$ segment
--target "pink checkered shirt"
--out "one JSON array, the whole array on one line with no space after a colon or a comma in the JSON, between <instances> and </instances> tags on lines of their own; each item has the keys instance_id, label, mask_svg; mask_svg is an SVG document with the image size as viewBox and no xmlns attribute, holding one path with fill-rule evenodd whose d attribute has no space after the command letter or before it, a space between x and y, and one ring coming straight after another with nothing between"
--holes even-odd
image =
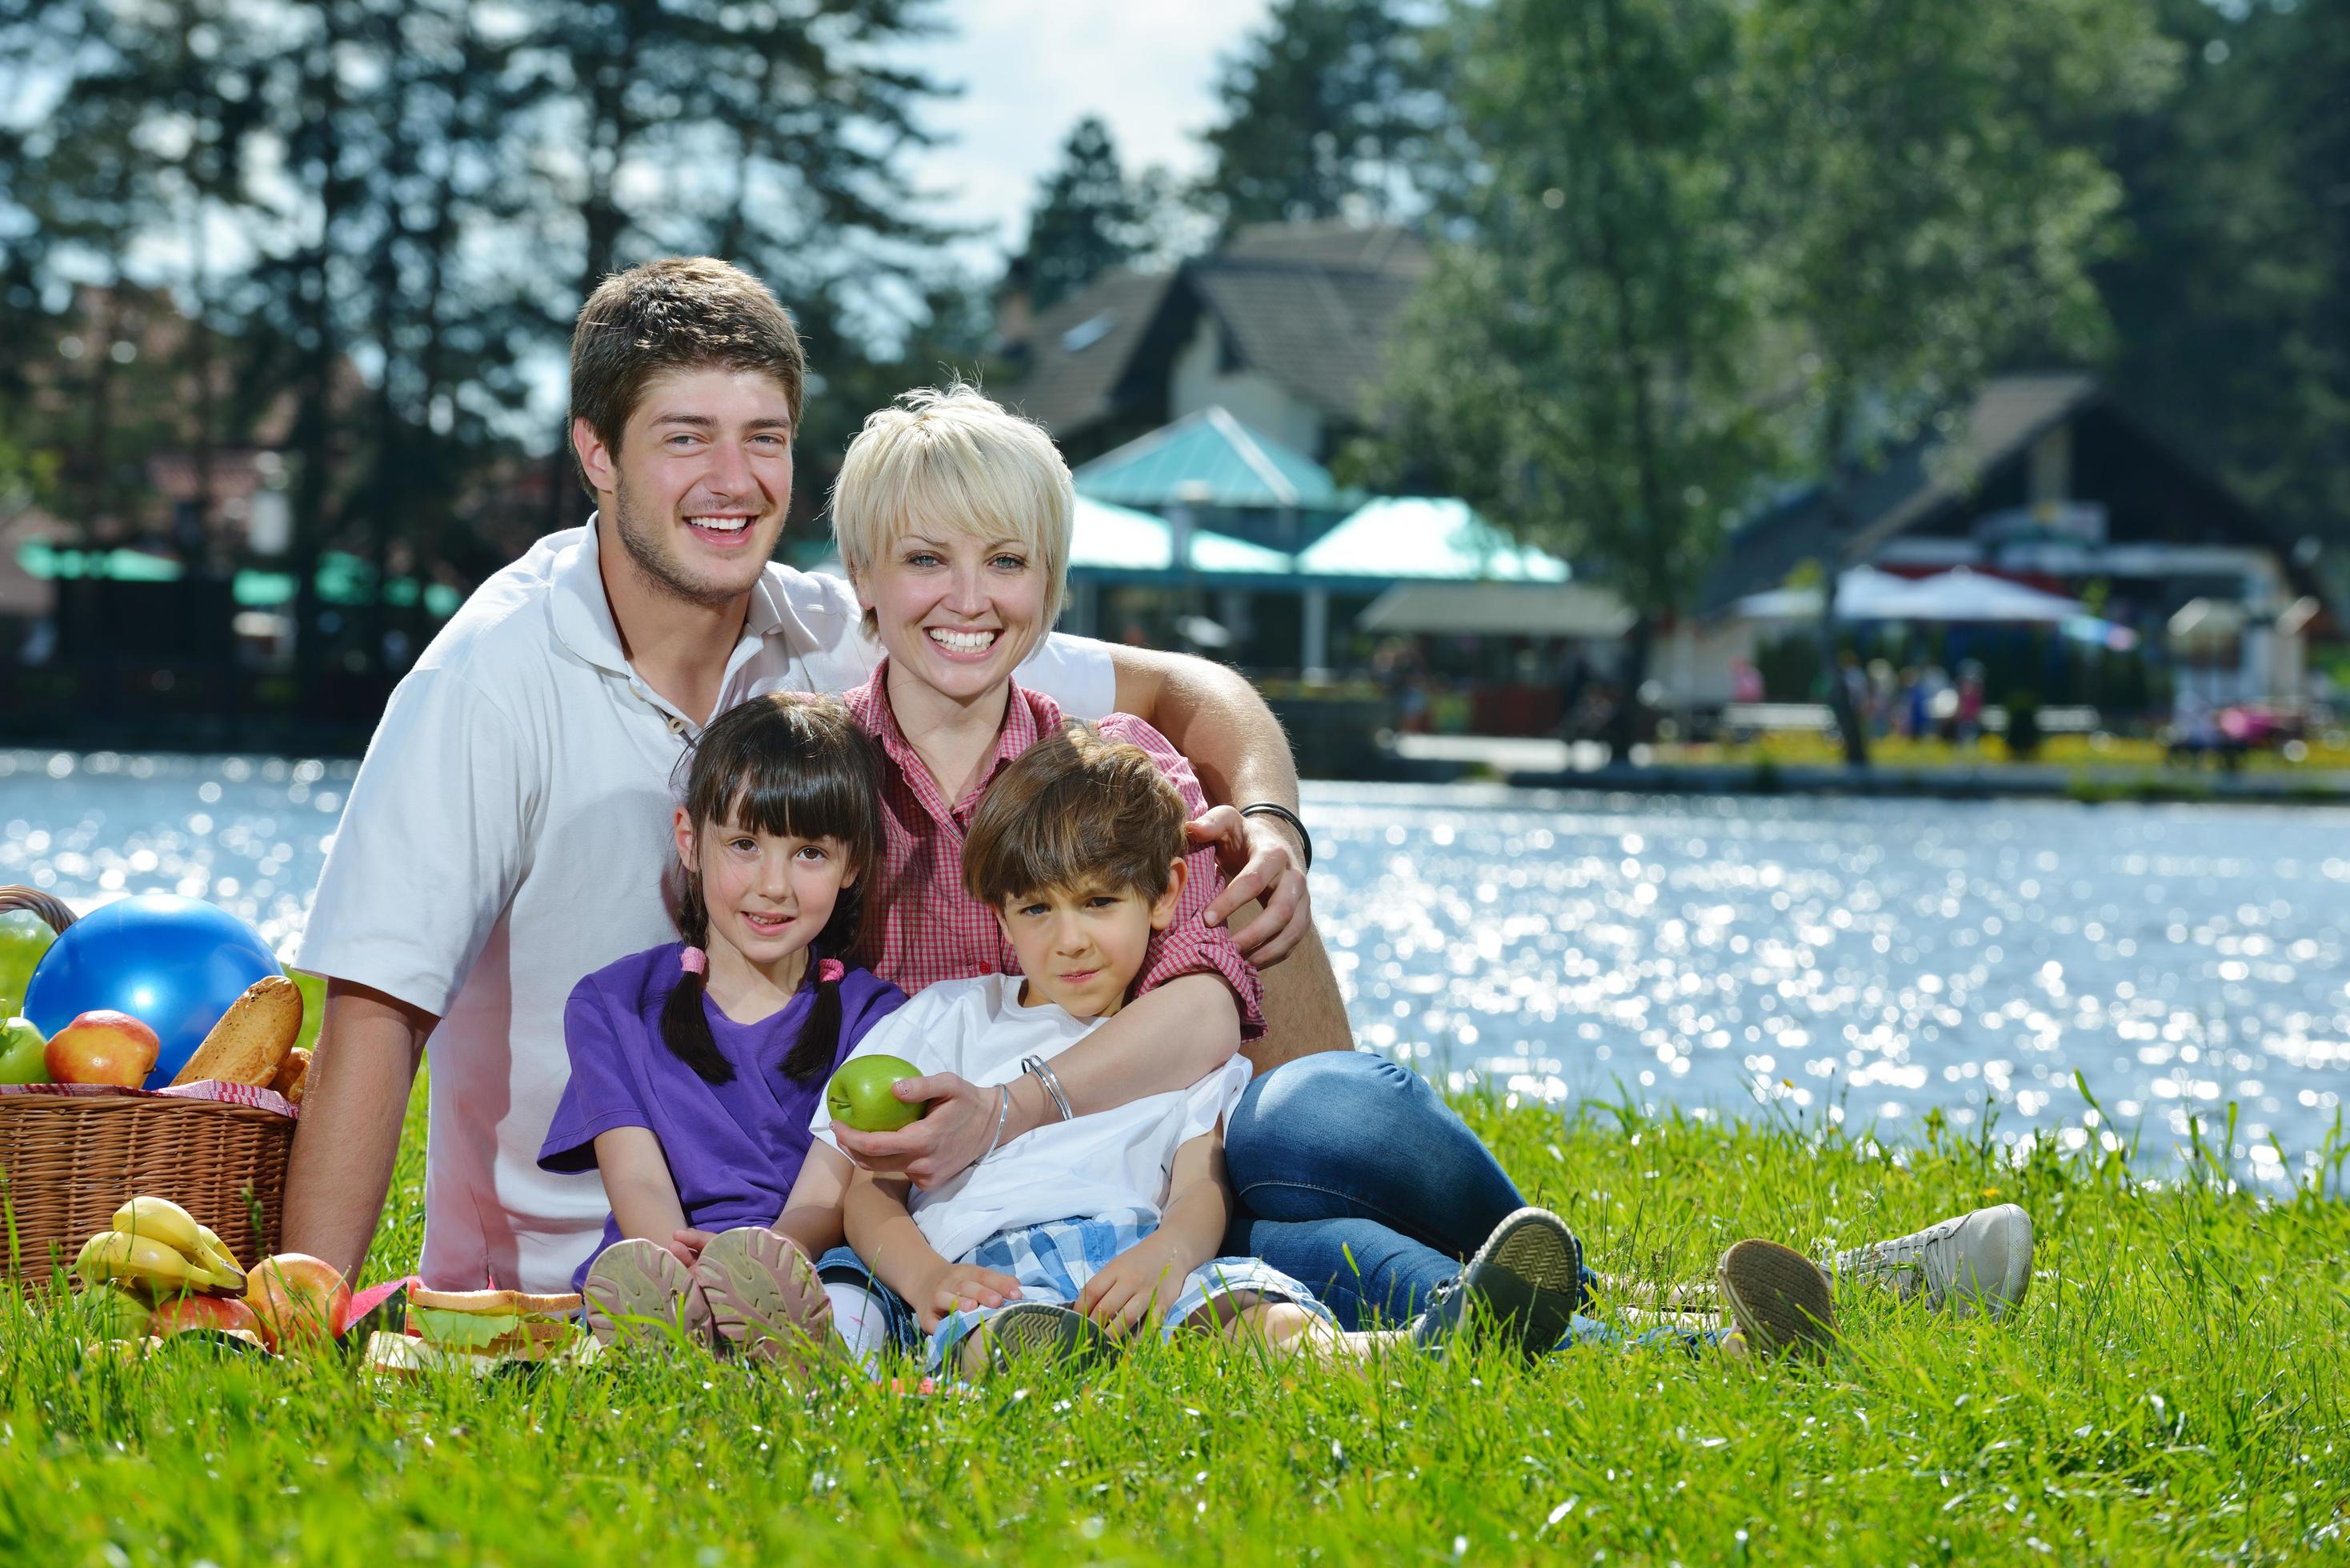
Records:
<instances>
[{"instance_id":1,"label":"pink checkered shirt","mask_svg":"<svg viewBox=\"0 0 2350 1568\"><path fill-rule=\"evenodd\" d=\"M939 981L1019 971L1015 954L989 908L963 891L961 870L965 832L984 789L1003 765L1064 722L1060 709L1048 696L1013 684L994 758L969 794L950 809L937 784L898 726L887 693L887 659L866 687L846 698L856 721L879 741L886 759L883 812L885 843L882 887L889 888L874 971L910 993ZM1153 938L1134 991L1138 995L1180 975L1211 971L1227 980L1239 1003L1244 1041L1263 1035L1262 992L1257 972L1234 948L1225 927L1205 927L1201 917L1225 884L1212 849L1205 846L1187 856L1187 879L1172 923ZM1097 723L1102 735L1139 745L1177 787L1194 818L1205 812L1206 800L1189 762L1149 724L1131 715L1112 712Z\"/></svg>"}]
</instances>

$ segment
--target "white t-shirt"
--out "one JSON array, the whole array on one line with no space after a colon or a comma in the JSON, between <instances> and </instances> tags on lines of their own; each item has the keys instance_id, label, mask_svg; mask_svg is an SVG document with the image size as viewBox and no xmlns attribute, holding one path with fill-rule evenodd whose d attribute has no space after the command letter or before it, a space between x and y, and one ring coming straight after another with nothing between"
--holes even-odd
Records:
<instances>
[{"instance_id":1,"label":"white t-shirt","mask_svg":"<svg viewBox=\"0 0 2350 1568\"><path fill-rule=\"evenodd\" d=\"M1045 1221L1139 1210L1159 1217L1167 1202L1174 1155L1183 1143L1214 1130L1244 1091L1252 1071L1246 1059L1238 1055L1187 1089L1154 1095L1065 1122L1052 1122L1014 1139L936 1190L914 1189L909 1210L931 1246L946 1260L960 1260L994 1234ZM1023 1005L1019 975L993 974L931 985L868 1033L852 1055L897 1054L927 1075L951 1071L983 1087L1016 1081L1027 1055L1051 1060L1106 1021L1078 1019L1055 1004ZM834 1144L829 1112L820 1100L811 1124L815 1136Z\"/></svg>"},{"instance_id":2,"label":"white t-shirt","mask_svg":"<svg viewBox=\"0 0 2350 1568\"><path fill-rule=\"evenodd\" d=\"M659 890L671 851L671 772L709 717L678 712L629 669L603 590L594 525L551 535L477 588L400 682L377 727L324 866L297 959L298 968L381 991L441 1018L429 1041L430 1110L422 1274L437 1289L510 1287L559 1293L597 1241L608 1206L598 1177L543 1172L536 1159L567 1076L563 1010L576 981L618 959L674 939ZM769 689L844 691L867 682L879 658L846 581L771 564L752 595L743 633L729 660L718 711ZM1078 716L1099 717L1115 707L1115 672L1105 644L1054 635L1016 674Z\"/></svg>"}]
</instances>

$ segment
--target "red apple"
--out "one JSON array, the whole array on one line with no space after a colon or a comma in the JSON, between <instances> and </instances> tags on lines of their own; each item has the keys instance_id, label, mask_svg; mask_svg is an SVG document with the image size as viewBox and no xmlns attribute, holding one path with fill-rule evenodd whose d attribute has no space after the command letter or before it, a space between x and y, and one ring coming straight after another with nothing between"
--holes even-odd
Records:
<instances>
[{"instance_id":1,"label":"red apple","mask_svg":"<svg viewBox=\"0 0 2350 1568\"><path fill-rule=\"evenodd\" d=\"M232 1297L185 1295L166 1302L155 1309L145 1328L150 1335L160 1338L188 1330L242 1330L261 1334L257 1314L242 1300Z\"/></svg>"},{"instance_id":2,"label":"red apple","mask_svg":"<svg viewBox=\"0 0 2350 1568\"><path fill-rule=\"evenodd\" d=\"M52 1081L63 1084L99 1084L137 1088L153 1069L160 1052L160 1041L155 1032L140 1020L119 1011L101 1009L82 1012L52 1036L46 1046L45 1064Z\"/></svg>"},{"instance_id":3,"label":"red apple","mask_svg":"<svg viewBox=\"0 0 2350 1568\"><path fill-rule=\"evenodd\" d=\"M309 1254L286 1253L265 1259L249 1272L244 1301L257 1320L260 1334L272 1350L281 1351L322 1345L338 1337L348 1323L352 1296L348 1284L332 1266Z\"/></svg>"}]
</instances>

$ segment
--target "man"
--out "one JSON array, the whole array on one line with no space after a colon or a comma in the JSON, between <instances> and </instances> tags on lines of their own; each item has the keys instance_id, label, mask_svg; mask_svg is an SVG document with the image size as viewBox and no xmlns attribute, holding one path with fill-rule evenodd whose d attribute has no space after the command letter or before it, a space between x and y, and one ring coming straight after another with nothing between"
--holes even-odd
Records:
<instances>
[{"instance_id":1,"label":"man","mask_svg":"<svg viewBox=\"0 0 2350 1568\"><path fill-rule=\"evenodd\" d=\"M573 337L571 440L579 472L599 508L586 528L554 535L479 587L404 679L379 724L322 874L298 963L329 981L326 1021L288 1174L286 1243L355 1274L380 1219L412 1077L430 1041L433 1058L422 1274L434 1287L559 1291L598 1236L606 1205L597 1179L539 1171L535 1158L567 1074L562 1009L578 977L671 936L660 895L673 764L713 716L760 689L850 690L866 682L877 659L847 585L770 561L787 513L806 364L791 319L762 284L709 258L656 262L605 280L582 309ZM1234 940L1262 967L1301 956L1267 992L1267 1018L1284 1044L1258 1064L1350 1044L1342 1003L1306 910L1303 844L1283 815L1296 806L1295 770L1279 726L1243 679L1200 660L1054 636L1019 673L1079 717L1123 710L1147 719L1186 753L1218 807L1192 829L1237 868L1214 919L1261 898L1263 909ZM988 1129L952 1114L925 1118L923 1136L952 1170L981 1153ZM1232 806L1262 802L1283 810L1243 816Z\"/></svg>"}]
</instances>

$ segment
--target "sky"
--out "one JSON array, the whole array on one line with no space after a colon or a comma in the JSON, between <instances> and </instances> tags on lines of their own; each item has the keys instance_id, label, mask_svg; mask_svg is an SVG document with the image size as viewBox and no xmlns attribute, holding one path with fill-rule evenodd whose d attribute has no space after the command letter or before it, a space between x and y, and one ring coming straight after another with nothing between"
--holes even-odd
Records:
<instances>
[{"instance_id":1,"label":"sky","mask_svg":"<svg viewBox=\"0 0 2350 1568\"><path fill-rule=\"evenodd\" d=\"M955 35L913 50L910 62L965 88L961 98L934 107L926 118L953 141L909 160L909 169L943 197L940 215L990 227L972 250L974 261L994 262L1021 242L1038 180L1053 164L1073 124L1089 112L1106 120L1129 174L1157 163L1191 174L1205 166L1197 135L1216 118L1212 88L1220 58L1234 51L1264 20L1269 0L1188 0L1180 5L1139 0L951 0L938 12Z\"/></svg>"}]
</instances>

